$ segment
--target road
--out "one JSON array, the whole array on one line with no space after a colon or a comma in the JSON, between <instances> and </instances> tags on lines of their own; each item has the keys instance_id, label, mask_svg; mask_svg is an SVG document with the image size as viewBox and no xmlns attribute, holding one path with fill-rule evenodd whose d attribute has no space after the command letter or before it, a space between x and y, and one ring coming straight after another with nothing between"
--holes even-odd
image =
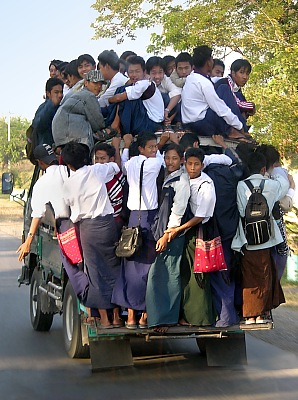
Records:
<instances>
[{"instance_id":1,"label":"road","mask_svg":"<svg viewBox=\"0 0 298 400\"><path fill-rule=\"evenodd\" d=\"M96 373L91 372L90 360L73 360L68 358L63 348L62 329L62 317L55 316L52 330L46 334L32 331L29 314L29 287L25 286L18 288L16 279L21 270L15 252L20 239L0 233L0 316L1 320L0 347L0 394L2 400L25 400L34 399L45 400L86 400L93 399L114 400L149 399L193 399L220 400L224 399L247 400L298 400L298 356L247 335L247 343L248 365L230 368L207 367L206 361L199 353L194 340L175 340L150 344L144 342L132 346L135 359L135 366L131 368L107 370Z\"/></svg>"}]
</instances>

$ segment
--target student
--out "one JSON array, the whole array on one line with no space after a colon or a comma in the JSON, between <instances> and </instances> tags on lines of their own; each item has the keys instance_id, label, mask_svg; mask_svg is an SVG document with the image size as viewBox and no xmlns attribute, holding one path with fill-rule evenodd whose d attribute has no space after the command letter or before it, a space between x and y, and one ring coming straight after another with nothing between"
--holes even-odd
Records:
<instances>
[{"instance_id":1,"label":"student","mask_svg":"<svg viewBox=\"0 0 298 400\"><path fill-rule=\"evenodd\" d=\"M121 229L124 223L122 216L123 196L124 192L123 188L126 183L126 180L123 174L120 170L110 181L106 183L107 191L111 204L114 210L113 216L117 226L118 236L120 238ZM116 162L119 167L121 166L119 146L121 138L112 138L112 145L105 143L96 143L94 147L94 162L97 163L103 164L111 162ZM116 140L117 142L116 148L115 146L114 148Z\"/></svg>"},{"instance_id":2,"label":"student","mask_svg":"<svg viewBox=\"0 0 298 400\"><path fill-rule=\"evenodd\" d=\"M181 88L179 88L173 83L169 77L165 75L163 58L154 56L148 59L146 63L146 69L147 73L160 91L162 95L164 103L164 116L165 124L168 125L173 121L178 110L177 106L181 98Z\"/></svg>"},{"instance_id":3,"label":"student","mask_svg":"<svg viewBox=\"0 0 298 400\"><path fill-rule=\"evenodd\" d=\"M130 158L125 164L124 172L126 172L129 188L128 201L127 205L130 210L129 227L138 225L139 207L139 196L140 174L141 166L143 162L143 174L141 204L141 208L140 215L141 219L140 224L143 231L143 243L141 251L137 254L128 259L123 259L121 273L118 277L113 292L112 301L120 306L128 309L128 317L126 326L128 329L147 328L147 319L145 301L146 289L148 273L151 265L155 259L156 255L155 250L155 241L150 230L150 227L153 221L158 208L158 197L156 180L158 176L164 160L157 150L157 138L155 134L151 133L139 135L137 141L140 155ZM137 313L141 313L141 316L137 322Z\"/></svg>"},{"instance_id":4,"label":"student","mask_svg":"<svg viewBox=\"0 0 298 400\"><path fill-rule=\"evenodd\" d=\"M46 98L45 102L40 105L35 114L34 118L32 122L33 132L33 140L32 144L33 150L37 145L45 143L49 144L51 147L54 141L52 131L52 121L58 109L60 104L63 97L63 83L60 79L56 78L49 78L46 83L45 91L46 93Z\"/></svg>"},{"instance_id":5,"label":"student","mask_svg":"<svg viewBox=\"0 0 298 400\"><path fill-rule=\"evenodd\" d=\"M246 138L243 132L243 124L235 114L233 114L229 107L219 98L209 77L213 66L212 49L207 46L199 46L194 51L193 60L195 69L187 78L183 88L181 105L182 123L198 135L209 136L216 134L220 134L225 137L235 140L248 142L252 140Z\"/></svg>"},{"instance_id":6,"label":"student","mask_svg":"<svg viewBox=\"0 0 298 400\"><path fill-rule=\"evenodd\" d=\"M257 147L256 152L260 153L264 155L266 159L266 176L267 176L273 179L277 175L282 176L290 181L289 189L285 197L275 204L273 210L273 216L277 223L283 239L283 242L277 245L271 249L272 254L276 267L278 275L278 279L280 280L285 270L288 256L290 250L287 243L287 237L285 224L283 216L285 212L289 211L289 209L283 210L281 206L287 199L290 206L295 193L295 183L292 176L288 172L287 170L281 167L280 160L280 155L276 148L271 145L266 145L264 144Z\"/></svg>"},{"instance_id":7,"label":"student","mask_svg":"<svg viewBox=\"0 0 298 400\"><path fill-rule=\"evenodd\" d=\"M162 60L163 60L164 72L167 77L170 77L175 68L175 57L171 55L168 55L164 56Z\"/></svg>"},{"instance_id":8,"label":"student","mask_svg":"<svg viewBox=\"0 0 298 400\"><path fill-rule=\"evenodd\" d=\"M94 59L91 55L87 54L83 54L78 57L78 63L77 61L78 67L78 72L81 78L83 79L88 72L96 69L96 63Z\"/></svg>"},{"instance_id":9,"label":"student","mask_svg":"<svg viewBox=\"0 0 298 400\"><path fill-rule=\"evenodd\" d=\"M101 82L102 78L98 71L89 71L84 80L83 81L83 90L70 93L66 96L66 100L62 103L52 122L53 137L55 143L55 147L60 147L73 140L86 144L92 151L94 144L93 134L105 127L104 121L98 101L95 95L92 91L98 82Z\"/></svg>"},{"instance_id":10,"label":"student","mask_svg":"<svg viewBox=\"0 0 298 400\"><path fill-rule=\"evenodd\" d=\"M85 265L89 279L88 300L84 303L87 307L99 309L101 327L107 329L121 325L119 310L111 300L112 291L117 277L120 272L120 265L119 260L115 255L115 244L117 240L117 234L116 225L113 216L113 209L107 195L106 184L120 171L116 163L111 163L90 165L89 149L85 144L71 142L66 144L62 151L63 160L72 172L63 187L63 196L66 204L70 206L71 213L70 219L78 227ZM111 324L108 314L109 309L113 309L113 320Z\"/></svg>"},{"instance_id":11,"label":"student","mask_svg":"<svg viewBox=\"0 0 298 400\"><path fill-rule=\"evenodd\" d=\"M212 81L215 83L216 82L221 78L224 76L225 65L222 60L218 59L213 59L213 65L210 76ZM214 79L215 78L217 79Z\"/></svg>"},{"instance_id":12,"label":"student","mask_svg":"<svg viewBox=\"0 0 298 400\"><path fill-rule=\"evenodd\" d=\"M189 53L185 52L182 52L176 57L175 62L175 68L170 77L172 81L176 86L181 88L185 85L186 77L190 74L193 69L193 62L192 57Z\"/></svg>"},{"instance_id":13,"label":"student","mask_svg":"<svg viewBox=\"0 0 298 400\"><path fill-rule=\"evenodd\" d=\"M63 61L59 60L54 59L54 60L51 61L49 65L49 69L50 77L53 78L57 78L55 77L59 78L57 74L58 73L57 69L58 65Z\"/></svg>"},{"instance_id":14,"label":"student","mask_svg":"<svg viewBox=\"0 0 298 400\"><path fill-rule=\"evenodd\" d=\"M248 80L251 72L251 64L246 60L242 59L238 59L233 62L231 66L231 73L225 78L218 80L215 85L215 90L218 95L227 105L243 124L243 128L245 132L248 132L248 127L246 121L248 117L255 114L255 104L246 100L241 90L242 87L244 87Z\"/></svg>"},{"instance_id":15,"label":"student","mask_svg":"<svg viewBox=\"0 0 298 400\"><path fill-rule=\"evenodd\" d=\"M246 324L263 323L268 321L268 313L285 301L283 293L278 279L275 265L271 256L271 248L275 246L283 241L282 236L279 230L276 222L272 217L272 210L275 203L287 194L289 186L289 182L280 176L276 176L274 181L264 176L266 171L266 158L260 153L255 152L248 155L248 166L251 174L248 178L251 182L253 186L259 186L262 181L264 181L264 188L262 192L267 201L271 220L271 235L268 241L262 244L254 245L248 245L241 218L239 222L237 231L232 243L232 249L241 253L242 290L243 298L243 315L246 319ZM244 217L247 203L251 193L245 181L238 182L237 193L237 202L240 218Z\"/></svg>"},{"instance_id":16,"label":"student","mask_svg":"<svg viewBox=\"0 0 298 400\"><path fill-rule=\"evenodd\" d=\"M68 172L65 166L59 166L57 159L51 147L47 144L40 144L34 150L34 156L37 161L39 166L45 173L38 179L33 188L31 201L32 215L32 219L28 235L24 243L18 248L19 258L20 262L30 253L31 244L37 232L41 221L45 214L47 204L51 204L55 218L58 233L62 233L68 228L69 212L69 208L63 200L63 184L68 178ZM88 277L80 267L76 264L71 264L62 251L60 251L63 265L73 288L80 301L84 302L87 298L89 285Z\"/></svg>"},{"instance_id":17,"label":"student","mask_svg":"<svg viewBox=\"0 0 298 400\"><path fill-rule=\"evenodd\" d=\"M126 84L127 79L119 70L119 58L114 51L106 50L99 54L98 59L98 66L100 71L102 75L105 80L110 82L109 86L103 95L99 99L99 103L102 108L108 107L109 103L108 99L115 94L117 88ZM106 117L106 112L104 114Z\"/></svg>"},{"instance_id":18,"label":"student","mask_svg":"<svg viewBox=\"0 0 298 400\"><path fill-rule=\"evenodd\" d=\"M202 172L203 167L204 153L201 149L191 148L185 152L185 167L190 179L190 207L194 216L190 220L178 227L166 229L170 240L171 240L186 229L184 249L180 266L182 295L180 325L194 325L198 326L211 325L215 323L215 312L213 308L210 284L210 278L208 274L204 274L202 287L199 286L195 278L193 271L196 232L200 223L204 225L213 215L216 199L215 191L213 182L209 176Z\"/></svg>"},{"instance_id":19,"label":"student","mask_svg":"<svg viewBox=\"0 0 298 400\"><path fill-rule=\"evenodd\" d=\"M122 135L130 134L135 135L144 132L154 132L159 129L164 118L164 107L161 94L156 87L155 83L151 82L145 78L145 62L143 58L139 56L131 56L128 60L128 74L130 79L131 85L122 87L118 89L118 93L108 99L110 104L117 104L117 108L113 113L113 122L110 118L106 121L113 126L118 118L118 128Z\"/></svg>"},{"instance_id":20,"label":"student","mask_svg":"<svg viewBox=\"0 0 298 400\"><path fill-rule=\"evenodd\" d=\"M167 331L168 326L177 324L179 319L181 296L180 269L180 263L182 255L184 242L184 235L176 236L173 240L169 241L169 234L165 233L166 229L174 228L181 225L181 222L187 208L190 192L189 177L181 167L184 159L184 154L182 149L178 144L172 143L165 149L164 158L168 174L163 184L162 193L162 202L158 214L158 238L156 245L157 256L149 271L146 295L146 308L148 316L148 327L154 327L157 332L163 333Z\"/></svg>"},{"instance_id":21,"label":"student","mask_svg":"<svg viewBox=\"0 0 298 400\"><path fill-rule=\"evenodd\" d=\"M63 99L65 100L69 94L70 95L73 92L81 90L83 86L83 81L81 77L78 72L78 61L79 60L75 59L69 62L64 71L64 75L65 75L70 89L67 94L67 96Z\"/></svg>"}]
</instances>

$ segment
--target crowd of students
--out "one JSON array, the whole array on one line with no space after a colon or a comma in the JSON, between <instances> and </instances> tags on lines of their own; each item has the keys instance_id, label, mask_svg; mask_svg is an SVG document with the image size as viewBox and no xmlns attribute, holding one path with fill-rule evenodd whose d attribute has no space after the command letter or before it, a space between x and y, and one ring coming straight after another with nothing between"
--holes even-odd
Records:
<instances>
[{"instance_id":1,"label":"crowd of students","mask_svg":"<svg viewBox=\"0 0 298 400\"><path fill-rule=\"evenodd\" d=\"M35 184L32 196L32 222L27 239L18 249L20 261L28 254L47 203L52 203L59 233L66 231L70 219L76 228L83 253L84 265L72 265L62 253L64 267L79 299L90 311L91 320L99 314L101 327L107 329L125 325L120 311L127 310L126 329L151 328L163 333L173 324L222 327L236 324L244 317L248 325L270 321L270 310L284 302L280 281L287 255L286 239L280 202L291 202L295 187L293 179L280 165L279 154L272 146L257 145L248 133L247 118L255 112L255 104L246 101L241 90L252 71L248 60L235 60L227 78L211 79L212 69L222 76L224 67L221 61L214 62L211 49L205 45L194 49L193 56L184 52L175 57L151 57L146 61L132 52L127 52L119 59L115 52L104 50L98 57L98 67L90 55L83 55L67 64L53 60L50 66L51 78L47 81L45 106L39 108L33 121L35 159L46 172ZM248 245L242 223L250 192L243 179L249 179L255 187L264 181L263 194L267 200L271 221L271 234L269 240L259 245ZM216 219L228 271L205 273L196 279L193 269L196 236L199 227L212 225ZM141 251L129 258L119 259L114 253L123 225L134 226L139 223L142 227L143 243ZM200 147L198 135L211 136L223 154L205 154ZM240 142L236 152L226 147L225 137ZM63 86L60 77L69 88L62 99ZM141 169L142 173L141 199L139 199ZM125 147L120 151L121 139Z\"/></svg>"}]
</instances>

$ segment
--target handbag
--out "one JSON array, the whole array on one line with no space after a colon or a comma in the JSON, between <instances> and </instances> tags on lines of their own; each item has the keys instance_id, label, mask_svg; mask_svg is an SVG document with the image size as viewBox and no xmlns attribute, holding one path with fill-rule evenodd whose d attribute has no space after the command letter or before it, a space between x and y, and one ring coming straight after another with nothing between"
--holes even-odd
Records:
<instances>
[{"instance_id":1,"label":"handbag","mask_svg":"<svg viewBox=\"0 0 298 400\"><path fill-rule=\"evenodd\" d=\"M76 228L73 226L69 228L69 229L62 233L58 233L57 236L58 242L63 253L66 257L71 263L72 264L76 264L81 263L83 259L80 245L77 236L76 232Z\"/></svg>"},{"instance_id":2,"label":"handbag","mask_svg":"<svg viewBox=\"0 0 298 400\"><path fill-rule=\"evenodd\" d=\"M128 258L135 254L138 250L139 251L142 245L142 229L140 225L141 217L141 197L143 174L143 170L145 159L141 165L140 173L139 196L139 206L138 221L138 225L134 227L123 227L121 232L121 236L118 243L116 247L115 253L117 257L123 257Z\"/></svg>"},{"instance_id":3,"label":"handbag","mask_svg":"<svg viewBox=\"0 0 298 400\"><path fill-rule=\"evenodd\" d=\"M196 274L212 272L221 271L227 270L227 266L225 260L221 240L216 223L214 216L209 224L209 230L213 228L213 232L210 237L210 231L207 240L204 240L204 234L202 224L198 227L195 246L194 267L194 273ZM205 236L206 234L206 228L205 230Z\"/></svg>"}]
</instances>

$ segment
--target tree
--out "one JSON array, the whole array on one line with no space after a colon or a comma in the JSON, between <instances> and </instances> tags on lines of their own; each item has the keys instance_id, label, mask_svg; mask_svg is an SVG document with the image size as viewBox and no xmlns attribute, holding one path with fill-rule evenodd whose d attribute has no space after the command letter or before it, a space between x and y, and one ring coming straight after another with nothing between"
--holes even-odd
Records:
<instances>
[{"instance_id":1,"label":"tree","mask_svg":"<svg viewBox=\"0 0 298 400\"><path fill-rule=\"evenodd\" d=\"M151 33L151 42L146 50L157 53L170 47L177 51L190 51L198 45L206 44L214 48L214 55L235 51L252 63L253 69L250 80L245 90L248 99L256 102L257 112L250 122L253 126L253 133L261 142L273 144L285 152L289 150L297 151L298 127L298 78L296 62L298 54L298 2L294 0L253 0L229 2L225 0L191 0L187 1L149 0L145 1L139 0L97 0L92 7L100 13L93 25L96 38L103 37L117 38L120 43L127 37L134 39L138 28L152 28L157 24L161 25L162 33Z\"/></svg>"},{"instance_id":2,"label":"tree","mask_svg":"<svg viewBox=\"0 0 298 400\"><path fill-rule=\"evenodd\" d=\"M25 119L21 119L20 117L16 117L10 119L10 140L8 140L8 124L4 118L0 118L0 159L3 164L7 164L9 159L11 163L15 163L21 160L26 158L25 156L26 134L25 135L26 130L31 123Z\"/></svg>"}]
</instances>

